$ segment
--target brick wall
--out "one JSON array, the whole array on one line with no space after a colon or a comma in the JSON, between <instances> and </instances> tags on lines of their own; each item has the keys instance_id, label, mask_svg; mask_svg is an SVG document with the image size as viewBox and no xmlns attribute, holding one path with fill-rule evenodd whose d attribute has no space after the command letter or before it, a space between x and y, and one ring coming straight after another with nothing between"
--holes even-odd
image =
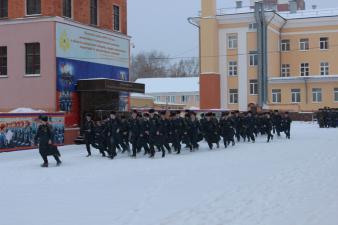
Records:
<instances>
[{"instance_id":1,"label":"brick wall","mask_svg":"<svg viewBox=\"0 0 338 225\"><path fill-rule=\"evenodd\" d=\"M120 8L120 25L122 33L127 34L127 0L98 0L98 23L98 27L109 29L113 29L113 5L118 5ZM73 18L74 20L84 24L90 24L90 0L73 0ZM62 16L62 4L63 0L41 0L42 14L44 16ZM8 2L9 6L9 13L8 17L11 19L22 18L26 16L26 8L25 4L26 0L12 0Z\"/></svg>"}]
</instances>

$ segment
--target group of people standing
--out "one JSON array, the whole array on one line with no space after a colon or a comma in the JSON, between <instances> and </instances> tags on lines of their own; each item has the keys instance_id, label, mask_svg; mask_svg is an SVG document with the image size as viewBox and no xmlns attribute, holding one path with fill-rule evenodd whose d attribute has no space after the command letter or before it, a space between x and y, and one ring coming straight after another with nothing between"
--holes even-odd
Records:
<instances>
[{"instance_id":1,"label":"group of people standing","mask_svg":"<svg viewBox=\"0 0 338 225\"><path fill-rule=\"evenodd\" d=\"M324 108L319 110L316 114L317 120L320 128L334 128L338 127L338 109L335 109L326 107Z\"/></svg>"},{"instance_id":2,"label":"group of people standing","mask_svg":"<svg viewBox=\"0 0 338 225\"><path fill-rule=\"evenodd\" d=\"M109 117L101 121L93 122L91 114L87 114L82 130L87 151L87 157L91 156L91 146L99 150L102 156L107 156L113 160L119 150L122 153L129 152L131 157L136 157L138 153L143 152L151 158L155 157L156 152L161 152L161 156L165 158L166 152L180 154L182 149L182 144L192 152L199 148L199 144L203 139L207 142L209 149L220 148L220 144L222 140L225 148L238 142L242 141L255 142L257 135L266 135L269 143L276 133L279 137L283 131L288 139L290 139L290 128L292 120L290 118L288 112L282 114L277 111L257 113L233 111L234 112L222 112L220 118L217 118L216 114L211 112L199 114L199 119L195 112L186 110L185 113L178 111L161 111L157 112L153 109L143 113L133 110L130 119L123 115L119 117L115 111L110 112Z\"/></svg>"}]
</instances>

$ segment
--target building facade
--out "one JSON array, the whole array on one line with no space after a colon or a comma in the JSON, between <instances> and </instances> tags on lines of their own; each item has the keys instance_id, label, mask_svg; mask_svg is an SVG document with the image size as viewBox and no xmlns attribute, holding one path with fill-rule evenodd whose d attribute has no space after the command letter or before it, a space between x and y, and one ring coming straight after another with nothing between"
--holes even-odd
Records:
<instances>
[{"instance_id":1,"label":"building facade","mask_svg":"<svg viewBox=\"0 0 338 225\"><path fill-rule=\"evenodd\" d=\"M145 94L154 98L154 105L162 109L168 108L169 109L183 109L181 108L190 109L199 109L200 105L199 86L199 77L187 77L177 78L171 77L169 78L147 78L137 79L136 82L140 83L145 85Z\"/></svg>"},{"instance_id":2,"label":"building facade","mask_svg":"<svg viewBox=\"0 0 338 225\"><path fill-rule=\"evenodd\" d=\"M66 113L65 121L67 126L79 125L80 121L80 93L76 91L78 81L82 79L93 79L102 78L129 81L130 38L127 34L127 10L126 0L36 0L1 0L0 9L0 111L6 112L19 107L27 107L44 110L48 112L57 112L61 111ZM114 99L115 109L126 109L128 104L128 92L119 92L118 100Z\"/></svg>"},{"instance_id":3,"label":"building facade","mask_svg":"<svg viewBox=\"0 0 338 225\"><path fill-rule=\"evenodd\" d=\"M216 1L212 0L202 0L202 16L189 19L200 27L200 41L201 45L200 52L201 63L200 86L201 109L218 108L245 111L252 107L268 109L278 109L296 111L313 111L326 106L334 108L338 108L338 68L334 58L338 55L337 41L338 37L338 10L307 10L287 12L278 12L265 9L263 3L256 3L254 8L242 9L238 13L233 11L217 14Z\"/></svg>"}]
</instances>

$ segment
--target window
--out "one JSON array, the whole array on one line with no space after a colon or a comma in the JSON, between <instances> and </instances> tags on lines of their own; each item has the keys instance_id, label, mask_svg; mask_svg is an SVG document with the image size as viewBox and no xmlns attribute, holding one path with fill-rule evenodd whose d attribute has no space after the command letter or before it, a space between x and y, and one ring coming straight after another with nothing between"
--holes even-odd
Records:
<instances>
[{"instance_id":1,"label":"window","mask_svg":"<svg viewBox=\"0 0 338 225\"><path fill-rule=\"evenodd\" d=\"M0 18L4 18L8 17L8 0L0 0Z\"/></svg>"},{"instance_id":2,"label":"window","mask_svg":"<svg viewBox=\"0 0 338 225\"><path fill-rule=\"evenodd\" d=\"M41 14L41 0L26 0L26 14L29 15L34 15Z\"/></svg>"},{"instance_id":3,"label":"window","mask_svg":"<svg viewBox=\"0 0 338 225\"><path fill-rule=\"evenodd\" d=\"M290 64L282 64L281 71L281 77L289 77L290 75Z\"/></svg>"},{"instance_id":4,"label":"window","mask_svg":"<svg viewBox=\"0 0 338 225\"><path fill-rule=\"evenodd\" d=\"M250 80L250 95L257 95L258 93L258 81L256 80Z\"/></svg>"},{"instance_id":5,"label":"window","mask_svg":"<svg viewBox=\"0 0 338 225\"><path fill-rule=\"evenodd\" d=\"M329 42L328 37L324 37L320 38L320 48L321 50L325 50L329 49Z\"/></svg>"},{"instance_id":6,"label":"window","mask_svg":"<svg viewBox=\"0 0 338 225\"><path fill-rule=\"evenodd\" d=\"M303 76L309 76L309 63L301 63L300 70L300 75Z\"/></svg>"},{"instance_id":7,"label":"window","mask_svg":"<svg viewBox=\"0 0 338 225\"><path fill-rule=\"evenodd\" d=\"M301 101L301 96L300 89L291 89L291 95L292 97L291 102L294 103L300 103Z\"/></svg>"},{"instance_id":8,"label":"window","mask_svg":"<svg viewBox=\"0 0 338 225\"><path fill-rule=\"evenodd\" d=\"M231 49L236 49L237 47L238 42L237 41L237 36L236 34L232 34L228 36L228 48Z\"/></svg>"},{"instance_id":9,"label":"window","mask_svg":"<svg viewBox=\"0 0 338 225\"><path fill-rule=\"evenodd\" d=\"M229 98L230 104L237 104L238 102L238 89L230 89L229 92Z\"/></svg>"},{"instance_id":10,"label":"window","mask_svg":"<svg viewBox=\"0 0 338 225\"><path fill-rule=\"evenodd\" d=\"M258 29L257 28L257 23L250 23L249 25L249 29L252 30Z\"/></svg>"},{"instance_id":11,"label":"window","mask_svg":"<svg viewBox=\"0 0 338 225\"><path fill-rule=\"evenodd\" d=\"M90 0L90 23L93 25L98 25L98 14L97 10L98 6L97 8L98 4L97 6L97 0Z\"/></svg>"},{"instance_id":12,"label":"window","mask_svg":"<svg viewBox=\"0 0 338 225\"><path fill-rule=\"evenodd\" d=\"M257 66L258 64L258 57L257 52L250 52L249 57L249 65L252 66Z\"/></svg>"},{"instance_id":13,"label":"window","mask_svg":"<svg viewBox=\"0 0 338 225\"><path fill-rule=\"evenodd\" d=\"M72 18L72 0L63 0L63 16L65 17Z\"/></svg>"},{"instance_id":14,"label":"window","mask_svg":"<svg viewBox=\"0 0 338 225\"><path fill-rule=\"evenodd\" d=\"M113 7L113 29L116 31L120 31L120 7L115 5Z\"/></svg>"},{"instance_id":15,"label":"window","mask_svg":"<svg viewBox=\"0 0 338 225\"><path fill-rule=\"evenodd\" d=\"M156 102L160 102L161 101L161 97L160 96L156 96Z\"/></svg>"},{"instance_id":16,"label":"window","mask_svg":"<svg viewBox=\"0 0 338 225\"><path fill-rule=\"evenodd\" d=\"M305 51L309 50L309 39L300 39L300 49L301 51Z\"/></svg>"},{"instance_id":17,"label":"window","mask_svg":"<svg viewBox=\"0 0 338 225\"><path fill-rule=\"evenodd\" d=\"M313 102L321 102L322 100L322 89L320 88L313 88L312 90Z\"/></svg>"},{"instance_id":18,"label":"window","mask_svg":"<svg viewBox=\"0 0 338 225\"><path fill-rule=\"evenodd\" d=\"M338 102L338 88L334 88L334 101Z\"/></svg>"},{"instance_id":19,"label":"window","mask_svg":"<svg viewBox=\"0 0 338 225\"><path fill-rule=\"evenodd\" d=\"M26 54L26 74L29 75L40 74L40 44L38 43L27 43L25 44Z\"/></svg>"},{"instance_id":20,"label":"window","mask_svg":"<svg viewBox=\"0 0 338 225\"><path fill-rule=\"evenodd\" d=\"M322 76L329 75L329 63L327 62L321 62L320 67L320 73Z\"/></svg>"},{"instance_id":21,"label":"window","mask_svg":"<svg viewBox=\"0 0 338 225\"><path fill-rule=\"evenodd\" d=\"M275 103L281 103L281 89L272 89L272 102Z\"/></svg>"},{"instance_id":22,"label":"window","mask_svg":"<svg viewBox=\"0 0 338 225\"><path fill-rule=\"evenodd\" d=\"M181 96L181 102L184 103L188 102L189 100L189 96Z\"/></svg>"},{"instance_id":23,"label":"window","mask_svg":"<svg viewBox=\"0 0 338 225\"><path fill-rule=\"evenodd\" d=\"M281 43L281 51L290 51L290 40L282 40Z\"/></svg>"},{"instance_id":24,"label":"window","mask_svg":"<svg viewBox=\"0 0 338 225\"><path fill-rule=\"evenodd\" d=\"M200 96L198 95L195 96L195 101L198 102L200 102Z\"/></svg>"},{"instance_id":25,"label":"window","mask_svg":"<svg viewBox=\"0 0 338 225\"><path fill-rule=\"evenodd\" d=\"M0 76L5 76L9 75L7 73L7 47L3 46L0 46Z\"/></svg>"},{"instance_id":26,"label":"window","mask_svg":"<svg viewBox=\"0 0 338 225\"><path fill-rule=\"evenodd\" d=\"M238 74L238 70L237 72L238 68L237 63L236 61L230 61L228 67L228 75L231 76L237 76Z\"/></svg>"},{"instance_id":27,"label":"window","mask_svg":"<svg viewBox=\"0 0 338 225\"><path fill-rule=\"evenodd\" d=\"M170 96L170 101L171 103L175 103L176 101L176 97L174 96Z\"/></svg>"}]
</instances>

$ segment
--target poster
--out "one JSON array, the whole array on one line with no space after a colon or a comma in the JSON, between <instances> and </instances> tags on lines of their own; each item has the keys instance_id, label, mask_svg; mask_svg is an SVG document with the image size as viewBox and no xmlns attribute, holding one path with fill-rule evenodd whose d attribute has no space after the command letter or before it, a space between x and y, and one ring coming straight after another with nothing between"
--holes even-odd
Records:
<instances>
[{"instance_id":1,"label":"poster","mask_svg":"<svg viewBox=\"0 0 338 225\"><path fill-rule=\"evenodd\" d=\"M71 126L79 123L79 97L76 91L77 81L81 79L97 79L102 78L129 81L129 49L130 41L127 35L125 38L112 35L106 32L100 32L75 26L60 23L56 23L56 55L57 59L56 63L57 67L57 100L58 109L66 113L66 124ZM128 108L128 102L129 94L124 92L119 92L119 110L124 111Z\"/></svg>"},{"instance_id":2,"label":"poster","mask_svg":"<svg viewBox=\"0 0 338 225\"><path fill-rule=\"evenodd\" d=\"M39 124L40 124L38 118L40 114L0 114L0 152L19 150L35 148L34 138L35 138ZM64 145L64 114L46 114L49 118L49 124L53 127L52 138L53 144L58 145Z\"/></svg>"}]
</instances>

